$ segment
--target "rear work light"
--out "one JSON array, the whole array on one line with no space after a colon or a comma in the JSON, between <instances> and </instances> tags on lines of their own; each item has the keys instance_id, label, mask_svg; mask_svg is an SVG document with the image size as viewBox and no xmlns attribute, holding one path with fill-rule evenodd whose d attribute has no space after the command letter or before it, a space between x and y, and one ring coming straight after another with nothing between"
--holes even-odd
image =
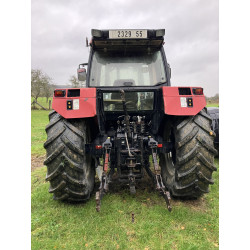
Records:
<instances>
[{"instance_id":1,"label":"rear work light","mask_svg":"<svg viewBox=\"0 0 250 250\"><path fill-rule=\"evenodd\" d=\"M192 90L194 95L203 95L203 88L193 88Z\"/></svg>"},{"instance_id":2,"label":"rear work light","mask_svg":"<svg viewBox=\"0 0 250 250\"><path fill-rule=\"evenodd\" d=\"M93 29L91 31L93 37L102 37L102 31L101 30Z\"/></svg>"},{"instance_id":3,"label":"rear work light","mask_svg":"<svg viewBox=\"0 0 250 250\"><path fill-rule=\"evenodd\" d=\"M165 29L158 29L160 30L156 30L156 37L163 37L165 34Z\"/></svg>"},{"instance_id":4,"label":"rear work light","mask_svg":"<svg viewBox=\"0 0 250 250\"><path fill-rule=\"evenodd\" d=\"M54 97L64 97L66 92L65 90L55 90L54 93Z\"/></svg>"}]
</instances>

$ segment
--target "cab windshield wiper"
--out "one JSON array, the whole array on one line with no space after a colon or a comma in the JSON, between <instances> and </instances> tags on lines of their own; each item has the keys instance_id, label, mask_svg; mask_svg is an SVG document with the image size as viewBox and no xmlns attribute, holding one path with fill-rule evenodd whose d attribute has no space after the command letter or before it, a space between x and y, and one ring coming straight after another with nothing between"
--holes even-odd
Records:
<instances>
[{"instance_id":1,"label":"cab windshield wiper","mask_svg":"<svg viewBox=\"0 0 250 250\"><path fill-rule=\"evenodd\" d=\"M154 85L152 86L156 86L168 83L166 82L159 82Z\"/></svg>"}]
</instances>

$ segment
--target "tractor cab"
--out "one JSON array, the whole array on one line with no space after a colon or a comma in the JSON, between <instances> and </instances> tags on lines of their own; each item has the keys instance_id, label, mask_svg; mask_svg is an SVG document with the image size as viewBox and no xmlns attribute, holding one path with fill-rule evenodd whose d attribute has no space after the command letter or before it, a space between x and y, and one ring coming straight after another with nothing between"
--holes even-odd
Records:
<instances>
[{"instance_id":1,"label":"tractor cab","mask_svg":"<svg viewBox=\"0 0 250 250\"><path fill-rule=\"evenodd\" d=\"M92 40L90 43L91 49L88 66L89 68L86 80L86 87L104 88L107 87L117 88L126 87L150 87L160 85L170 85L169 67L166 60L163 48L165 30L92 30ZM80 74L77 75L81 77Z\"/></svg>"},{"instance_id":2,"label":"tractor cab","mask_svg":"<svg viewBox=\"0 0 250 250\"><path fill-rule=\"evenodd\" d=\"M92 29L92 39L90 43L91 50L88 65L88 71L86 75L85 64L79 64L78 75L79 80L84 76L86 79L86 88L96 88L97 92L101 98L101 102L99 102L100 112L123 112L123 106L121 101L120 90L125 89L127 111L137 113L143 111L154 111L155 90L160 88L160 86L170 86L170 69L166 59L163 47L165 31L164 29L154 30L100 30Z\"/></svg>"}]
</instances>

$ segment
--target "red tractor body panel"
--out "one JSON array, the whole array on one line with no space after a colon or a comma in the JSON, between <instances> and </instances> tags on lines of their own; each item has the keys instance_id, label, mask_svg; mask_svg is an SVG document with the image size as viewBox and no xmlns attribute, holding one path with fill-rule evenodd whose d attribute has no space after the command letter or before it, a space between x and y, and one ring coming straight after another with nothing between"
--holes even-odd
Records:
<instances>
[{"instance_id":1,"label":"red tractor body panel","mask_svg":"<svg viewBox=\"0 0 250 250\"><path fill-rule=\"evenodd\" d=\"M206 106L206 102L204 94L200 95L194 95L191 91L191 95L180 95L179 93L179 89L180 87L165 86L162 88L164 103L164 110L165 114L171 115L182 116L193 116L197 114ZM191 99L192 105L193 106L188 106L188 103L186 106L181 103L183 100L185 105L185 99L183 98L190 99ZM190 87L190 89L195 88L197 87ZM187 87L181 87L182 88L189 88Z\"/></svg>"},{"instance_id":2,"label":"red tractor body panel","mask_svg":"<svg viewBox=\"0 0 250 250\"><path fill-rule=\"evenodd\" d=\"M63 89L67 92L66 93L64 97L53 97L52 108L62 116L67 119L76 118L81 118L94 117L96 114L96 88L80 88L80 96L70 97L68 97L68 91L71 89ZM79 109L74 109L74 105L73 105L73 109L69 110L68 107L67 102L70 101L74 104L73 101L78 99L79 101Z\"/></svg>"},{"instance_id":3,"label":"red tractor body panel","mask_svg":"<svg viewBox=\"0 0 250 250\"><path fill-rule=\"evenodd\" d=\"M56 111L62 116L67 119L76 118L85 118L92 117L96 116L97 111L96 102L96 88L79 88L79 96L70 97L68 93L70 89L62 89L66 92L64 97L53 97L52 108ZM179 88L189 88L190 90L194 87L179 87L163 86L162 90L164 102L164 110L165 114L169 115L184 116L193 116L197 114L206 106L206 102L204 94L200 95L194 95L191 91L191 95L184 95L179 93ZM79 100L79 108L75 110L74 104L74 100ZM68 109L67 101L72 101L72 109ZM191 99L192 106L188 106L188 99ZM187 105L185 107L185 101Z\"/></svg>"}]
</instances>

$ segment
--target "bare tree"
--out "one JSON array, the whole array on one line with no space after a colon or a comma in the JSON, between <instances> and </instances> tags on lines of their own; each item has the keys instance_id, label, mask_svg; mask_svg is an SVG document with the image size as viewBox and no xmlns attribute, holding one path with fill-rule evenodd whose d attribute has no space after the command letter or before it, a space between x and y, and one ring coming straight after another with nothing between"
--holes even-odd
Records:
<instances>
[{"instance_id":1,"label":"bare tree","mask_svg":"<svg viewBox=\"0 0 250 250\"><path fill-rule=\"evenodd\" d=\"M34 97L35 101L37 102L38 97L42 96L43 93L44 95L44 90L49 87L47 86L50 84L51 78L40 70L41 69L35 69L37 70L32 69L31 72L31 96Z\"/></svg>"},{"instance_id":2,"label":"bare tree","mask_svg":"<svg viewBox=\"0 0 250 250\"><path fill-rule=\"evenodd\" d=\"M50 97L54 96L53 95L53 86L50 84L46 84L43 89L42 94L45 98L46 96L46 102L48 103L49 96Z\"/></svg>"},{"instance_id":3,"label":"bare tree","mask_svg":"<svg viewBox=\"0 0 250 250\"><path fill-rule=\"evenodd\" d=\"M208 103L219 103L219 94L218 93L213 96L211 97L206 97L207 104Z\"/></svg>"},{"instance_id":4,"label":"bare tree","mask_svg":"<svg viewBox=\"0 0 250 250\"><path fill-rule=\"evenodd\" d=\"M69 80L73 87L74 88L80 88L81 87L81 83L75 75L72 75Z\"/></svg>"}]
</instances>

